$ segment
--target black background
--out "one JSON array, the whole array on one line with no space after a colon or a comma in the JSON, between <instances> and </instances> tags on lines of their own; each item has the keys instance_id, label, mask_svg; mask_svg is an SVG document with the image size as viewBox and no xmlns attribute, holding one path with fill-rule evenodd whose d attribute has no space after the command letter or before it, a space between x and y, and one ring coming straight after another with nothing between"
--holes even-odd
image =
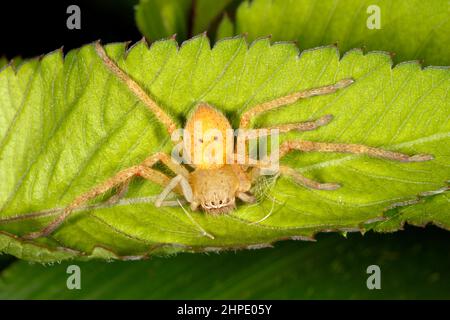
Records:
<instances>
[{"instance_id":1,"label":"black background","mask_svg":"<svg viewBox=\"0 0 450 320\"><path fill-rule=\"evenodd\" d=\"M138 0L119 0L109 1L105 0L87 1L66 0L50 1L19 1L0 1L0 57L5 56L9 59L19 56L23 58L29 58L48 53L64 46L64 52L91 42L100 39L105 43L110 42L137 41L142 37L136 27L134 16L134 6ZM77 4L81 10L81 30L69 30L66 26L67 18L71 15L66 13L68 6Z\"/></svg>"}]
</instances>

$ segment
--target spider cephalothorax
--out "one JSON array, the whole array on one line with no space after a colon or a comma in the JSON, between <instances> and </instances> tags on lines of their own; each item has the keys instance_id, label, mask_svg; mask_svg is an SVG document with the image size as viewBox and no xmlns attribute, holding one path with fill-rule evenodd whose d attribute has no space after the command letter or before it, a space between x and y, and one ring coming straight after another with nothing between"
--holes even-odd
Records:
<instances>
[{"instance_id":1,"label":"spider cephalothorax","mask_svg":"<svg viewBox=\"0 0 450 320\"><path fill-rule=\"evenodd\" d=\"M267 164L261 159L242 163L237 161L236 149L227 143L231 126L227 118L215 108L205 103L199 103L184 126L184 148L183 159L189 158L187 165L173 160L167 153L155 153L139 164L121 171L106 181L74 199L55 220L42 230L23 236L27 239L37 238L51 233L77 208L113 188L119 188L116 199L124 194L131 179L138 176L164 186L163 190L155 202L156 206L164 205L164 200L170 192L174 191L184 197L193 211L201 209L208 213L228 213L236 207L236 198L248 203L255 201L255 197L249 192L255 181ZM404 162L431 161L432 155L419 155L409 156L405 154L357 144L330 143L299 140L289 140L279 145L279 153L277 160L293 150L308 152L335 152L361 154ZM251 120L260 114L303 99L319 95L331 94L352 84L353 79L343 79L332 84L297 92L251 107L241 117L238 130L250 128ZM116 63L108 57L103 47L97 42L95 46L96 51L107 69L120 79L129 90L149 108L165 127L171 136L177 128L176 123L134 80L118 67ZM279 165L273 174L291 177L295 182L308 188L327 190L334 190L340 186L335 183L320 183L305 177L292 168ZM332 119L331 115L325 115L319 119L307 122L277 125L276 130L281 133L293 130L304 131L316 129L329 123ZM153 167L160 161L175 173L175 178L170 178ZM259 128L256 133L261 133L274 128Z\"/></svg>"}]
</instances>

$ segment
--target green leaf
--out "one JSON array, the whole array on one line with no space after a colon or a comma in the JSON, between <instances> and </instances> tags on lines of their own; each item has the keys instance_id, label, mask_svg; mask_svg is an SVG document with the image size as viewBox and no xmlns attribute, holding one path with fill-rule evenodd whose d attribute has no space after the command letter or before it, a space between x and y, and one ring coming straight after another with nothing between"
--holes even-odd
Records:
<instances>
[{"instance_id":1,"label":"green leaf","mask_svg":"<svg viewBox=\"0 0 450 320\"><path fill-rule=\"evenodd\" d=\"M188 37L188 15L191 5L191 0L141 0L136 7L136 21L141 33L147 37L148 39L155 40L177 34L182 40Z\"/></svg>"},{"instance_id":2,"label":"green leaf","mask_svg":"<svg viewBox=\"0 0 450 320\"><path fill-rule=\"evenodd\" d=\"M227 14L225 14L222 19L218 27L217 33L216 36L217 39L222 39L228 37L230 37L234 35L234 26L232 22Z\"/></svg>"},{"instance_id":3,"label":"green leaf","mask_svg":"<svg viewBox=\"0 0 450 320\"><path fill-rule=\"evenodd\" d=\"M169 37L177 33L177 39L182 41L193 35L201 33L213 29L213 26L220 17L222 12L229 6L236 6L241 0L194 0L141 0L136 7L136 22L139 29L143 35L149 39L154 40Z\"/></svg>"},{"instance_id":4,"label":"green leaf","mask_svg":"<svg viewBox=\"0 0 450 320\"><path fill-rule=\"evenodd\" d=\"M16 68L21 64L23 60L22 57L18 56L17 55L14 59L10 60L9 60L5 57L0 57L0 69L4 67L8 64L10 64Z\"/></svg>"},{"instance_id":5,"label":"green leaf","mask_svg":"<svg viewBox=\"0 0 450 320\"><path fill-rule=\"evenodd\" d=\"M423 227L430 223L433 223L444 228L448 226L449 207L450 203L449 193L447 192L442 193L438 190L437 194L432 194L428 196L410 200L403 206L394 208L385 213L387 219L384 221L376 222L372 225L373 229L379 232L391 232L401 229L406 222L412 225Z\"/></svg>"},{"instance_id":6,"label":"green leaf","mask_svg":"<svg viewBox=\"0 0 450 320\"><path fill-rule=\"evenodd\" d=\"M366 236L352 235L347 239L333 235L321 235L316 243L285 242L277 245L275 249L269 249L212 255L198 255L184 254L168 259L155 258L148 261L103 263L99 262L76 262L81 271L81 290L68 290L66 286L68 276L66 269L74 262L44 266L18 261L0 273L0 299L7 299L446 299L450 298L448 285L450 278L448 271L450 267L449 251L450 239L445 232L429 228L421 232L406 232L394 235L367 234ZM369 275L366 271L369 265L378 265L381 270L381 290L368 290L366 284Z\"/></svg>"},{"instance_id":7,"label":"green leaf","mask_svg":"<svg viewBox=\"0 0 450 320\"><path fill-rule=\"evenodd\" d=\"M199 0L195 1L196 7L194 13L195 14L193 18L194 22L193 30L192 34L198 34L205 31L209 29L214 20L220 17L220 13L235 0L217 0L213 1L205 0Z\"/></svg>"},{"instance_id":8,"label":"green leaf","mask_svg":"<svg viewBox=\"0 0 450 320\"><path fill-rule=\"evenodd\" d=\"M307 0L259 0L249 1L225 0L215 1L203 0L197 1L195 10L189 10L189 1L180 4L176 1L141 0L136 13L137 24L142 33L150 39L160 39L178 33L178 39L185 40L189 33L189 19L194 24L190 34L196 34L207 30L218 39L236 34L247 33L250 40L271 35L274 41L296 40L302 50L303 49L338 43L340 50L344 52L361 46L367 50L384 50L395 55L394 62L419 59L428 65L450 65L450 33L450 21L448 13L449 5L447 0L433 0L425 2L420 0L399 1L379 0L325 0L321 1ZM374 10L371 6L377 6L380 10L380 29L368 29L367 23L372 21ZM228 16L223 17L217 29L214 21L228 11L236 20L232 28ZM174 9L162 9L163 5ZM163 20L162 15L166 15Z\"/></svg>"},{"instance_id":9,"label":"green leaf","mask_svg":"<svg viewBox=\"0 0 450 320\"><path fill-rule=\"evenodd\" d=\"M358 47L364 47L368 50L383 50L395 53L395 62L417 59L422 60L429 65L450 65L450 27L449 2L445 0L434 0L428 1L414 0L402 1L380 0L324 0L320 1L310 0L256 0L243 2L239 7L236 14L236 33L248 32L249 39L254 39L271 34L274 40L298 40L299 48L309 48L338 42L340 50L345 51ZM377 6L380 10L380 29L371 29L367 28L367 22L374 13L372 6Z\"/></svg>"},{"instance_id":10,"label":"green leaf","mask_svg":"<svg viewBox=\"0 0 450 320\"><path fill-rule=\"evenodd\" d=\"M0 57L0 68L1 68L8 64L8 60L4 57Z\"/></svg>"},{"instance_id":11,"label":"green leaf","mask_svg":"<svg viewBox=\"0 0 450 320\"><path fill-rule=\"evenodd\" d=\"M334 114L334 121L316 131L287 133L280 140L295 139L366 144L411 154L426 153L435 155L435 160L421 163L397 163L373 158L333 154L291 154L282 159L283 163L316 180L341 183L343 187L335 191L321 191L305 189L286 177L261 181L256 188L262 196L257 205L241 205L231 215L213 216L198 212L192 213L193 218L216 238L210 239L204 236L179 207L155 208L152 202L161 189L158 185L136 179L126 198L111 207L98 198L97 204L76 213L49 238L26 243L15 237L43 227L77 196L89 190L121 170L138 163L150 154L163 150L169 152L172 146L165 130L143 104L135 98L123 84L109 73L91 45L69 52L64 59L60 51L23 63L16 73L10 66L0 72L0 231L0 250L28 260L45 261L92 257L134 259L153 254L169 254L182 251L201 252L241 248L258 248L280 239L306 239L321 231L338 230L365 230L372 227L366 223L382 219L385 211L419 197L424 200L436 193L444 193L449 179L449 118L450 103L448 96L450 73L449 69L430 67L422 70L418 63L404 63L393 68L389 55L378 52L365 54L354 49L340 58L335 46L305 51L299 56L297 47L287 43L271 45L267 39L256 41L250 46L240 37L218 42L212 50L207 37L200 36L186 42L180 49L174 40L156 41L150 48L142 41L125 52L125 44L107 45L107 52L172 115L178 120L180 125L198 101L206 101L226 113L235 127L242 111L258 103L296 91L328 84L350 77L356 80L353 85L334 94L305 100L259 117L254 122L255 127L315 119L326 114ZM449 202L435 202L427 219L446 228L450 227ZM259 223L255 223L270 213L270 217ZM410 204L413 213L417 206Z\"/></svg>"}]
</instances>

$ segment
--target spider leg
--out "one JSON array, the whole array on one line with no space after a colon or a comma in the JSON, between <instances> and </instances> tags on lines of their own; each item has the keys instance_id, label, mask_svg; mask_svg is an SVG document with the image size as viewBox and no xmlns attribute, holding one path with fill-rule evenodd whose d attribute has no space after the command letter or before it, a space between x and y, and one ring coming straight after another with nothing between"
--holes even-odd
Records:
<instances>
[{"instance_id":1,"label":"spider leg","mask_svg":"<svg viewBox=\"0 0 450 320\"><path fill-rule=\"evenodd\" d=\"M351 153L349 154L363 154L375 157L404 162L420 162L434 159L432 155L424 154L419 154L411 156L405 154L359 144L349 144L333 143L317 142L297 140L298 141L285 141L280 146L280 158L292 150L298 150L306 152L311 152L315 151L322 152Z\"/></svg>"},{"instance_id":2,"label":"spider leg","mask_svg":"<svg viewBox=\"0 0 450 320\"><path fill-rule=\"evenodd\" d=\"M154 154L147 158L142 162L142 165L149 167L151 167L159 161L160 161L170 169L178 175L183 175L186 179L189 175L189 173L187 169L181 165L172 160L170 156L165 153L159 152L155 154Z\"/></svg>"},{"instance_id":3,"label":"spider leg","mask_svg":"<svg viewBox=\"0 0 450 320\"><path fill-rule=\"evenodd\" d=\"M302 91L293 93L255 106L251 108L242 115L239 128L249 128L251 120L256 116L260 114L280 107L286 105L291 104L299 100L315 96L330 94L335 92L339 89L345 88L355 81L352 79L343 79L333 84L315 88L309 89Z\"/></svg>"},{"instance_id":4,"label":"spider leg","mask_svg":"<svg viewBox=\"0 0 450 320\"><path fill-rule=\"evenodd\" d=\"M256 198L248 191L251 189L252 183L252 178L251 174L247 173L242 167L236 164L232 164L231 166L234 172L238 178L239 180L239 185L236 196L241 200L244 202L249 203L256 203Z\"/></svg>"},{"instance_id":5,"label":"spider leg","mask_svg":"<svg viewBox=\"0 0 450 320\"><path fill-rule=\"evenodd\" d=\"M160 152L155 154L144 160L143 165L150 167L160 161L164 164L170 169L177 174L166 186L160 194L155 202L156 207L160 207L165 199L171 191L178 187L178 184L180 184L182 193L187 201L191 204L193 197L193 193L191 188L188 182L189 173L187 169L181 165L173 161L170 156L164 153Z\"/></svg>"},{"instance_id":6,"label":"spider leg","mask_svg":"<svg viewBox=\"0 0 450 320\"><path fill-rule=\"evenodd\" d=\"M321 183L310 179L302 175L294 169L290 167L280 165L278 169L274 171L270 170L269 171L271 175L275 175L279 174L291 177L299 184L312 189L325 190L333 190L338 189L341 185L334 183ZM261 174L261 170L267 169L267 165L263 162L259 161L255 164L250 165L253 167L251 173L253 183Z\"/></svg>"},{"instance_id":7,"label":"spider leg","mask_svg":"<svg viewBox=\"0 0 450 320\"><path fill-rule=\"evenodd\" d=\"M295 130L300 131L310 131L315 130L320 127L324 126L331 122L334 116L330 115L326 115L316 120L297 123L285 124L277 126L268 127L267 130L274 129L278 129L280 133L285 133L289 131Z\"/></svg>"},{"instance_id":8,"label":"spider leg","mask_svg":"<svg viewBox=\"0 0 450 320\"><path fill-rule=\"evenodd\" d=\"M295 182L308 188L320 190L334 190L339 189L340 185L336 183L321 183L310 179L300 174L299 172L292 168L287 166L280 166L279 170L280 174L291 177Z\"/></svg>"},{"instance_id":9,"label":"spider leg","mask_svg":"<svg viewBox=\"0 0 450 320\"><path fill-rule=\"evenodd\" d=\"M116 203L125 196L128 191L130 182L131 182L131 179L128 179L117 187L117 192L108 199L107 203L111 204L115 204Z\"/></svg>"},{"instance_id":10,"label":"spider leg","mask_svg":"<svg viewBox=\"0 0 450 320\"><path fill-rule=\"evenodd\" d=\"M286 133L293 130L302 131L310 131L315 130L330 123L333 118L333 115L326 115L316 120L297 123L293 123L277 125L269 127L255 129L255 136L251 135L251 138L259 137L271 134L271 130L278 129L280 133Z\"/></svg>"},{"instance_id":11,"label":"spider leg","mask_svg":"<svg viewBox=\"0 0 450 320\"><path fill-rule=\"evenodd\" d=\"M251 187L251 180L245 171L240 166L236 164L232 164L231 167L233 171L238 178L239 182L239 186L238 191L241 192L247 192Z\"/></svg>"},{"instance_id":12,"label":"spider leg","mask_svg":"<svg viewBox=\"0 0 450 320\"><path fill-rule=\"evenodd\" d=\"M249 194L245 192L238 192L237 195L238 198L244 202L249 203L254 203L256 202L256 198L252 195Z\"/></svg>"},{"instance_id":13,"label":"spider leg","mask_svg":"<svg viewBox=\"0 0 450 320\"><path fill-rule=\"evenodd\" d=\"M187 178L182 175L178 175L172 179L166 186L162 192L159 195L156 201L155 200L155 205L156 207L160 207L165 199L171 191L175 189L178 185L178 183L181 187L182 192L186 200L190 203L192 202L193 198L193 193L188 181Z\"/></svg>"},{"instance_id":14,"label":"spider leg","mask_svg":"<svg viewBox=\"0 0 450 320\"><path fill-rule=\"evenodd\" d=\"M105 66L123 82L133 94L147 106L150 111L154 113L157 118L161 121L166 128L170 136L177 128L177 125L169 115L149 96L141 86L121 69L107 54L105 50L99 42L95 42L95 49L97 53L102 60Z\"/></svg>"},{"instance_id":15,"label":"spider leg","mask_svg":"<svg viewBox=\"0 0 450 320\"><path fill-rule=\"evenodd\" d=\"M177 174L187 177L189 173L183 166L173 161L166 153L158 152L145 159L141 164L146 167L151 167L159 161L160 161L164 164L170 169ZM118 186L117 193L111 197L107 202L113 204L115 203L125 196L128 190L129 185L132 179L128 179L128 180Z\"/></svg>"},{"instance_id":16,"label":"spider leg","mask_svg":"<svg viewBox=\"0 0 450 320\"><path fill-rule=\"evenodd\" d=\"M162 185L169 183L169 178L160 172L141 165L137 165L121 171L101 184L95 187L89 191L83 194L78 197L64 209L65 210L49 224L41 230L24 235L22 238L29 240L49 235L54 231L72 214L74 210L85 204L90 200L95 198L100 195L113 188L121 185L135 176L139 176Z\"/></svg>"}]
</instances>

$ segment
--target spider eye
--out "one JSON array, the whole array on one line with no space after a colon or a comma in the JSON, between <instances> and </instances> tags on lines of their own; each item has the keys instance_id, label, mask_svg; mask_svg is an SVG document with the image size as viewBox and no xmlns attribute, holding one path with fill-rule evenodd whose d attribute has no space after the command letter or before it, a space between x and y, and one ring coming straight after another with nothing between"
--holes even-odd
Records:
<instances>
[{"instance_id":1,"label":"spider eye","mask_svg":"<svg viewBox=\"0 0 450 320\"><path fill-rule=\"evenodd\" d=\"M218 136L214 136L214 141L218 141Z\"/></svg>"},{"instance_id":2,"label":"spider eye","mask_svg":"<svg viewBox=\"0 0 450 320\"><path fill-rule=\"evenodd\" d=\"M201 143L203 143L203 139L201 138L197 140Z\"/></svg>"}]
</instances>

